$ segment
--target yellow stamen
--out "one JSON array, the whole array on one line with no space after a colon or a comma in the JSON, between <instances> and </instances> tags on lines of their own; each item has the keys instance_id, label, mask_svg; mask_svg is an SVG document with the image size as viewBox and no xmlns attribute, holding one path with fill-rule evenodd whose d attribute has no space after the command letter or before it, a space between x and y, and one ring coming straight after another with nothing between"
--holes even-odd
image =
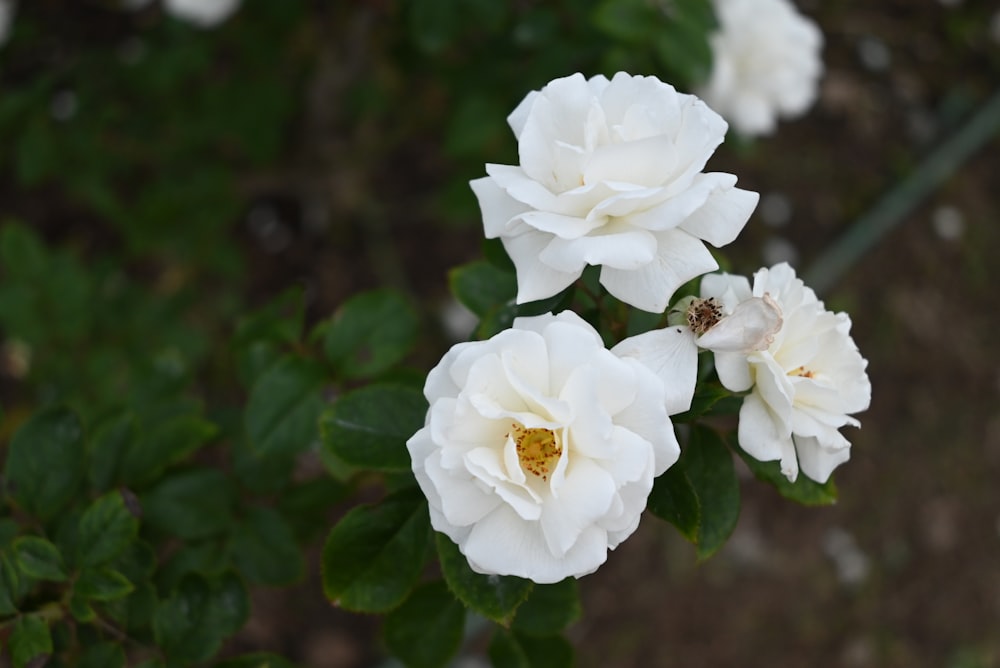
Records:
<instances>
[{"instance_id":1,"label":"yellow stamen","mask_svg":"<svg viewBox=\"0 0 1000 668\"><path fill-rule=\"evenodd\" d=\"M799 366L799 367L789 372L788 375L809 378L814 378L815 374L813 371L808 369L804 366Z\"/></svg>"},{"instance_id":2,"label":"yellow stamen","mask_svg":"<svg viewBox=\"0 0 1000 668\"><path fill-rule=\"evenodd\" d=\"M509 435L514 439L519 462L524 470L546 481L554 468L563 451L559 438L553 430L542 428L525 428L514 423Z\"/></svg>"}]
</instances>

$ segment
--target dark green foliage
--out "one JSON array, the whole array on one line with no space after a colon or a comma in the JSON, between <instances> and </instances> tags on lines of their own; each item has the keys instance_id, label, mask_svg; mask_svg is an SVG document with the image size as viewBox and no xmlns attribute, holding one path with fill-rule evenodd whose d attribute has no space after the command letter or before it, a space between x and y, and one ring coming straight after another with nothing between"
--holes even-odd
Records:
<instances>
[{"instance_id":1,"label":"dark green foliage","mask_svg":"<svg viewBox=\"0 0 1000 668\"><path fill-rule=\"evenodd\" d=\"M420 391L400 386L373 384L341 396L323 415L321 426L324 447L343 462L351 465L374 470L391 471L404 471L410 468L410 458L404 442L423 425L428 404Z\"/></svg>"},{"instance_id":2,"label":"dark green foliage","mask_svg":"<svg viewBox=\"0 0 1000 668\"><path fill-rule=\"evenodd\" d=\"M435 533L436 545L442 573L449 589L465 606L492 621L505 626L509 625L519 607L531 593L534 585L530 580L509 576L489 576L472 571L467 560L453 541L442 533Z\"/></svg>"},{"instance_id":3,"label":"dark green foliage","mask_svg":"<svg viewBox=\"0 0 1000 668\"><path fill-rule=\"evenodd\" d=\"M524 579L475 573L452 540L431 530L426 499L416 485L406 441L425 424L424 367L416 368L443 343L429 338L432 306L399 270L395 247L354 285L391 284L347 297L331 315L310 288L320 269L302 246L351 244L358 233L371 256L395 244L382 217L400 204L350 199L358 182L382 183L385 169L414 146L452 185L407 184L414 208L436 223L468 226L476 216L468 179L481 175L484 162L513 163L518 158L505 117L529 91L572 72L613 74L617 68L659 75L684 89L705 75L710 64L707 35L714 22L707 0L505 3L492 0L390 0L362 10L381 13L378 34L357 33L385 52L355 81L328 89L320 63L342 57L337 33L352 4L245 0L237 16L212 31L169 17L159 2L136 13L118 12L115 2L57 4L22 2L0 66L0 174L22 220L0 219L0 442L4 507L0 515L0 662L21 667L140 668L294 668L294 662L265 648L233 658L225 644L249 620L251 589L309 582L307 556L323 538L322 589L331 603L349 611L385 614L383 637L388 652L414 668L448 665L461 646L468 610L497 625L487 650L496 667L571 666L573 650L562 634L582 613L576 580L538 586ZM677 527L705 559L725 542L739 512L739 492L726 444L696 420L733 411L734 397L706 381L680 421L693 423L680 462L657 480L648 508ZM515 273L500 240L483 241L483 257L450 271L450 290L479 320L471 338L488 338L522 317L575 308L612 340L611 317L633 334L659 325L658 315L631 313L601 292L595 268L557 296L519 306ZM275 191L305 209L316 199L351 212L318 235L305 214L289 234L307 241L285 254L248 245L255 207ZM323 125L363 128L347 147L337 146L337 175L325 170L292 185L281 183L294 159L296 170L329 149ZM788 497L808 505L833 501L834 483L787 482L769 465L746 460L754 472ZM337 112L312 119L316 97ZM269 274L287 261L281 280Z\"/></svg>"},{"instance_id":4,"label":"dark green foliage","mask_svg":"<svg viewBox=\"0 0 1000 668\"><path fill-rule=\"evenodd\" d=\"M378 504L361 506L351 511L334 526L325 543L322 559L323 586L327 597L332 603L346 609L362 612L385 612L398 606L412 590L421 571L431 538L426 504L418 493L408 490L386 498Z\"/></svg>"},{"instance_id":5,"label":"dark green foliage","mask_svg":"<svg viewBox=\"0 0 1000 668\"><path fill-rule=\"evenodd\" d=\"M434 668L445 666L458 649L461 641L465 620L465 608L448 590L442 580L418 586L404 603L386 616L384 628L385 641L390 651L410 668Z\"/></svg>"},{"instance_id":6,"label":"dark green foliage","mask_svg":"<svg viewBox=\"0 0 1000 668\"><path fill-rule=\"evenodd\" d=\"M354 296L338 309L331 322L327 324L324 337L324 351L339 376L346 378L371 378L379 375L402 360L415 343L418 331L417 314L407 300L397 293L389 290L378 290Z\"/></svg>"}]
</instances>

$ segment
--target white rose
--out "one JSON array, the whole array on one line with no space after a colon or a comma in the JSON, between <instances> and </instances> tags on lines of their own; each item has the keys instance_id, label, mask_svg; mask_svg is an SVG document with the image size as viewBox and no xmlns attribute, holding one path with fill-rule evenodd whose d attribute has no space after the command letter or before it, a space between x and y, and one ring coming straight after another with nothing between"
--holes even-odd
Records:
<instances>
[{"instance_id":1,"label":"white rose","mask_svg":"<svg viewBox=\"0 0 1000 668\"><path fill-rule=\"evenodd\" d=\"M780 460L782 473L794 482L800 469L806 476L821 483L827 481L834 468L850 458L850 443L838 430L845 425L861 426L850 414L868 409L871 393L870 382L866 372L867 362L860 354L850 334L851 323L847 314L828 311L812 290L804 285L789 265L783 264L761 269L754 276L753 289L745 277L722 274L703 277L701 288L701 297L743 302L757 298L775 304L779 315L779 329L768 333L771 343L761 350L715 352L715 365L720 380L727 389L738 392L752 390L744 400L739 416L738 437L740 445L748 454L761 461ZM751 322L760 322L757 308L747 312Z\"/></svg>"},{"instance_id":2,"label":"white rose","mask_svg":"<svg viewBox=\"0 0 1000 668\"><path fill-rule=\"evenodd\" d=\"M714 0L714 6L720 29L709 37L713 56L713 67L708 81L696 91L705 102L729 121L740 134L749 136L771 134L775 129L778 117L789 119L803 115L817 98L818 80L824 70L820 55L823 42L822 33L813 21L800 14L788 0Z\"/></svg>"},{"instance_id":3,"label":"white rose","mask_svg":"<svg viewBox=\"0 0 1000 668\"><path fill-rule=\"evenodd\" d=\"M16 6L16 3L12 0L0 0L0 45L6 42L9 36Z\"/></svg>"},{"instance_id":4,"label":"white rose","mask_svg":"<svg viewBox=\"0 0 1000 668\"><path fill-rule=\"evenodd\" d=\"M686 409L694 390L694 373L684 372L669 397L660 378L636 360L607 350L597 332L573 312L516 319L513 326L488 340L456 344L428 375L424 391L430 405L425 426L407 441L415 476L429 503L432 526L456 542L474 570L485 574L516 575L544 584L592 573L606 560L607 553L635 531L654 480L678 459L679 448L668 414Z\"/></svg>"},{"instance_id":5,"label":"white rose","mask_svg":"<svg viewBox=\"0 0 1000 668\"><path fill-rule=\"evenodd\" d=\"M167 12L175 17L191 23L201 28L210 28L226 20L230 15L234 13L240 4L240 0L164 0L164 6Z\"/></svg>"},{"instance_id":6,"label":"white rose","mask_svg":"<svg viewBox=\"0 0 1000 668\"><path fill-rule=\"evenodd\" d=\"M519 304L555 295L575 281L587 265L601 265L600 283L614 296L643 310L662 313L678 285L719 267L703 242L719 247L730 243L740 232L757 203L758 194L736 188L734 175L701 171L727 131L727 123L694 96L682 94L656 78L617 73L610 81L602 75L586 80L580 73L550 82L540 91L531 92L507 119L518 140L520 165L486 164L488 176L470 182L481 206L486 237L500 238L516 267Z\"/></svg>"}]
</instances>

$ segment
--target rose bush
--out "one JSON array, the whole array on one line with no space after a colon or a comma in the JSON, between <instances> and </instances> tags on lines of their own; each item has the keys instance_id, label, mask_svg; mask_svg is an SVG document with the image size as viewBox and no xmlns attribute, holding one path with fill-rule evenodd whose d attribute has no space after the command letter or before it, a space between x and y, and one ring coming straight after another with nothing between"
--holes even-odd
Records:
<instances>
[{"instance_id":1,"label":"rose bush","mask_svg":"<svg viewBox=\"0 0 1000 668\"><path fill-rule=\"evenodd\" d=\"M597 332L573 312L517 319L512 327L485 341L456 344L429 374L424 390L430 405L425 425L407 443L416 479L429 502L432 527L456 542L474 570L483 573L520 576L543 584L591 573L606 560L607 554L636 529L654 480L677 460L680 450L668 414L687 409L694 389L694 374L681 374L668 393L662 380L638 360L607 350Z\"/></svg>"},{"instance_id":2,"label":"rose bush","mask_svg":"<svg viewBox=\"0 0 1000 668\"><path fill-rule=\"evenodd\" d=\"M818 80L824 70L820 54L823 42L822 33L813 21L799 13L788 0L714 0L714 7L720 28L710 38L713 64L709 80L695 91L713 109L727 119L740 134L749 136L772 134L779 118L791 119L803 115L817 97Z\"/></svg>"},{"instance_id":3,"label":"rose bush","mask_svg":"<svg viewBox=\"0 0 1000 668\"><path fill-rule=\"evenodd\" d=\"M518 140L520 165L486 164L487 176L471 182L480 204L487 238L500 238L517 269L518 304L553 296L576 280L587 265L601 265L600 283L615 297L643 310L662 313L678 285L719 267L704 243L723 247L739 234L758 201L758 194L735 187L735 175L701 172L726 133L727 123L694 96L682 94L654 77L633 76L620 72L610 80L600 75L587 79L578 74L555 80L528 95L507 119Z\"/></svg>"},{"instance_id":4,"label":"rose bush","mask_svg":"<svg viewBox=\"0 0 1000 668\"><path fill-rule=\"evenodd\" d=\"M753 288L745 277L722 274L709 275L702 279L701 296L730 303L742 303L757 299L775 304L780 313L780 327L770 335L771 343L761 350L715 352L715 365L720 380L727 389L736 392L751 390L744 400L739 414L738 437L740 445L748 454L761 461L780 460L782 474L794 482L800 470L808 477L819 482L826 482L834 468L850 458L850 443L838 430L845 425L861 425L851 414L865 410L870 403L871 387L866 371L867 361L862 357L850 335L851 322L847 314L828 311L812 290L804 285L789 265L782 263L773 267L760 269L754 276ZM746 319L751 328L760 320L755 309Z\"/></svg>"}]
</instances>

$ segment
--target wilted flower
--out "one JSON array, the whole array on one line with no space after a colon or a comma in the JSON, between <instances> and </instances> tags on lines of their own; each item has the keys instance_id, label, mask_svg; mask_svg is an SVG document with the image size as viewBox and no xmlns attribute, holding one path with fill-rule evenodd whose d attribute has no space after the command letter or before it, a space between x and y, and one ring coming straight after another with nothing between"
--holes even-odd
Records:
<instances>
[{"instance_id":1,"label":"wilted flower","mask_svg":"<svg viewBox=\"0 0 1000 668\"><path fill-rule=\"evenodd\" d=\"M817 96L818 80L823 70L820 52L823 41L822 33L813 21L799 13L789 0L714 0L714 6L719 25L719 30L710 36L713 59L713 67L708 81L695 92L710 106L728 120L738 133L749 136L769 134L774 131L778 117L790 119L802 115L813 103Z\"/></svg>"},{"instance_id":2,"label":"wilted flower","mask_svg":"<svg viewBox=\"0 0 1000 668\"><path fill-rule=\"evenodd\" d=\"M241 0L164 0L164 7L167 12L176 18L181 19L202 28L210 28L224 21L235 12L239 5Z\"/></svg>"},{"instance_id":3,"label":"wilted flower","mask_svg":"<svg viewBox=\"0 0 1000 668\"><path fill-rule=\"evenodd\" d=\"M686 325L695 337L694 342L699 347L716 352L748 352L768 349L782 324L781 309L769 295L740 300L730 287L718 297L695 298L690 296L681 301L672 311L671 316L678 315L678 321ZM703 286L715 279L719 275L709 275L703 278Z\"/></svg>"},{"instance_id":4,"label":"wilted flower","mask_svg":"<svg viewBox=\"0 0 1000 668\"><path fill-rule=\"evenodd\" d=\"M619 72L610 81L602 75L586 80L580 73L552 81L540 91L531 91L507 119L518 140L520 165L486 164L488 176L471 182L482 211L486 236L501 239L517 270L518 304L555 295L575 281L587 265L601 265L600 283L615 297L646 311L662 312L678 285L719 267L703 242L719 247L730 243L740 232L757 203L758 194L736 188L736 176L724 173L702 173L707 161L724 137L728 124L695 96L681 94L655 77L633 76Z\"/></svg>"},{"instance_id":5,"label":"wilted flower","mask_svg":"<svg viewBox=\"0 0 1000 668\"><path fill-rule=\"evenodd\" d=\"M428 375L424 391L430 405L425 426L407 441L415 476L429 503L432 526L456 542L475 572L521 576L542 584L591 573L605 561L608 553L636 529L654 480L678 459L679 448L668 414L686 409L694 389L694 373L675 380L670 391L655 373L635 359L607 350L597 332L577 315L567 312L515 320L513 327L488 340L456 344Z\"/></svg>"},{"instance_id":6,"label":"wilted flower","mask_svg":"<svg viewBox=\"0 0 1000 668\"><path fill-rule=\"evenodd\" d=\"M860 426L851 414L867 409L872 389L866 372L867 361L862 357L850 335L851 322L847 314L828 311L812 290L804 285L789 265L783 264L761 269L754 276L753 289L745 277L722 274L702 278L701 296L729 302L745 303L755 298L776 304L781 326L770 335L770 344L758 350L738 351L716 350L715 365L720 381L729 390L738 392L752 390L744 399L739 416L738 437L740 445L748 454L761 461L780 460L781 472L793 482L800 471L817 482L825 482L836 467L850 458L850 444L838 429L846 425ZM745 315L752 329L761 323L759 310L755 307ZM738 327L733 313L729 327Z\"/></svg>"}]
</instances>

